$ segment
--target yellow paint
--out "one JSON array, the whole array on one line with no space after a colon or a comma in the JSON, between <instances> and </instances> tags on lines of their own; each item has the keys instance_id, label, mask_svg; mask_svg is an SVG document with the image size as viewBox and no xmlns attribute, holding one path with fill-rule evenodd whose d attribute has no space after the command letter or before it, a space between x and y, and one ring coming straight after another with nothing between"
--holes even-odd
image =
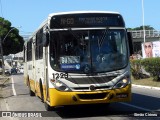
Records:
<instances>
[{"instance_id":1,"label":"yellow paint","mask_svg":"<svg viewBox=\"0 0 160 120\"><path fill-rule=\"evenodd\" d=\"M42 97L41 96L40 91L39 82L36 81L35 87L36 91L36 96Z\"/></svg>"},{"instance_id":2,"label":"yellow paint","mask_svg":"<svg viewBox=\"0 0 160 120\"><path fill-rule=\"evenodd\" d=\"M54 106L67 105L86 104L90 104L103 103L120 102L126 102L131 101L131 85L126 86L125 88L110 90L96 91L80 92L65 92L59 91L54 88L49 88L49 98L46 98L46 85L43 85L43 89L44 101L45 101L49 99L50 106ZM77 94L94 94L97 93L108 93L105 98L101 99L80 99ZM41 99L41 96L39 82L34 83L36 82L34 80L30 80L31 91L35 92L36 96L39 96ZM118 98L114 97L119 93L128 93L128 97L126 98ZM112 94L114 95L113 99L109 100L109 98L111 95ZM77 101L74 101L72 98L74 95L77 99Z\"/></svg>"},{"instance_id":3,"label":"yellow paint","mask_svg":"<svg viewBox=\"0 0 160 120\"><path fill-rule=\"evenodd\" d=\"M30 79L29 81L31 90L35 93L35 95L40 97L41 98L40 88L39 84L40 83L36 81L35 83L35 80ZM43 89L44 101L46 101L46 85L43 85ZM28 79L29 78L25 76L24 78L24 82L27 86Z\"/></svg>"},{"instance_id":4,"label":"yellow paint","mask_svg":"<svg viewBox=\"0 0 160 120\"><path fill-rule=\"evenodd\" d=\"M30 80L33 82L29 82L33 85L31 85L32 87L35 86L34 93L35 91L36 96L40 96L38 97L42 98L40 90L40 86L39 82L36 81L36 85L34 80ZM43 91L44 101L46 101L46 85L41 86L43 87Z\"/></svg>"},{"instance_id":5,"label":"yellow paint","mask_svg":"<svg viewBox=\"0 0 160 120\"><path fill-rule=\"evenodd\" d=\"M59 91L55 89L51 88L49 89L50 97L50 106L54 106L67 105L84 104L90 104L103 103L120 102L126 102L131 100L131 85L129 85L124 88L113 90L96 91L92 92L93 91L85 92L65 92ZM95 93L110 93L103 99L80 99L77 94L93 94ZM117 98L114 96L118 93L128 93L128 97L126 98ZM109 98L112 93L114 95L113 99L109 100ZM74 95L77 99L77 101L74 101L72 98Z\"/></svg>"},{"instance_id":6,"label":"yellow paint","mask_svg":"<svg viewBox=\"0 0 160 120\"><path fill-rule=\"evenodd\" d=\"M35 92L36 88L35 90L35 84L34 80L29 79L31 80L29 80L30 83L30 87L33 92Z\"/></svg>"}]
</instances>

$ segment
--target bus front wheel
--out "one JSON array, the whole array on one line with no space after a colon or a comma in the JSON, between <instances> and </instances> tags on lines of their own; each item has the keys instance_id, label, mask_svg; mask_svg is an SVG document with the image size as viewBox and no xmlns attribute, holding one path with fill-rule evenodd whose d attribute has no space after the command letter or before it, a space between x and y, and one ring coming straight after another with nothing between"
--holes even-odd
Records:
<instances>
[{"instance_id":1,"label":"bus front wheel","mask_svg":"<svg viewBox=\"0 0 160 120\"><path fill-rule=\"evenodd\" d=\"M52 107L44 101L44 96L43 92L42 81L40 79L40 90L41 98L42 102L44 102L45 109L48 111L49 111L53 110L54 107Z\"/></svg>"}]
</instances>

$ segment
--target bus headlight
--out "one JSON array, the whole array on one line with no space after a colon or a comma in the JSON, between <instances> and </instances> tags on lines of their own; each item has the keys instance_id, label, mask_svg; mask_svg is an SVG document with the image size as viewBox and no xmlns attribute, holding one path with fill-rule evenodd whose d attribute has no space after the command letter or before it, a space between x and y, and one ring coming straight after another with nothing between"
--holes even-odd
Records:
<instances>
[{"instance_id":1,"label":"bus headlight","mask_svg":"<svg viewBox=\"0 0 160 120\"><path fill-rule=\"evenodd\" d=\"M71 89L66 85L62 82L58 80L56 81L55 81L54 85L57 90L62 91L71 91Z\"/></svg>"},{"instance_id":2,"label":"bus headlight","mask_svg":"<svg viewBox=\"0 0 160 120\"><path fill-rule=\"evenodd\" d=\"M124 78L122 79L116 83L113 87L113 88L118 89L118 88L122 88L126 87L129 83L129 78Z\"/></svg>"}]
</instances>

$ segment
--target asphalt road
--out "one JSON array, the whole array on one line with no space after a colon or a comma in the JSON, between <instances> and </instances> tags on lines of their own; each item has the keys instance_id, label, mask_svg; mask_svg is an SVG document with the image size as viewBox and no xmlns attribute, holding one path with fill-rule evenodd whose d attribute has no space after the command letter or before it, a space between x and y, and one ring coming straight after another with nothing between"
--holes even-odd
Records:
<instances>
[{"instance_id":1,"label":"asphalt road","mask_svg":"<svg viewBox=\"0 0 160 120\"><path fill-rule=\"evenodd\" d=\"M146 88L132 87L132 102L126 103L113 103L108 107L104 106L100 104L96 105L84 105L74 106L62 107L58 108L54 111L48 112L45 109L44 105L38 97L30 97L29 94L28 88L24 83L23 79L23 75L18 74L20 75L13 75L9 85L6 85L7 91L3 96L4 98L0 100L1 105L0 108L1 111L8 111L15 112L19 113L20 117L13 117L6 120L22 120L27 119L29 118L24 118L27 113L27 116L31 112L36 112L38 117L42 116L42 118L35 118L31 117L28 119L35 120L35 119L42 120L67 119L80 119L89 120L87 119L94 120L112 120L116 119L118 120L131 119L129 120L136 119L157 119L159 118L155 116L158 115L160 119L160 90L154 90ZM7 118L1 117L0 116L0 120L4 120Z\"/></svg>"}]
</instances>

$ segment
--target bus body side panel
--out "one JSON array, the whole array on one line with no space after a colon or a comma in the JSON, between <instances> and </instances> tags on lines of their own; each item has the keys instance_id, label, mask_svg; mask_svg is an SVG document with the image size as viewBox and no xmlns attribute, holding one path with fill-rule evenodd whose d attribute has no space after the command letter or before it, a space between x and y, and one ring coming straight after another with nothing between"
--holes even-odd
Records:
<instances>
[{"instance_id":1,"label":"bus body side panel","mask_svg":"<svg viewBox=\"0 0 160 120\"><path fill-rule=\"evenodd\" d=\"M25 83L28 87L28 81L27 68L27 64L28 63L24 62L24 85Z\"/></svg>"},{"instance_id":2,"label":"bus body side panel","mask_svg":"<svg viewBox=\"0 0 160 120\"><path fill-rule=\"evenodd\" d=\"M47 82L48 75L47 70L47 65L45 64L48 64L48 60L47 62L48 58L48 54L46 52L48 48L43 48L43 59L36 60L35 62L35 66L36 70L34 71L36 71L35 75L36 75L35 79L36 83L36 95L40 97L42 97L40 91L40 84L42 83L42 89L43 93L44 101L46 101L46 97L47 89L48 88L46 84L47 84L48 80ZM41 80L41 83L40 82Z\"/></svg>"},{"instance_id":3,"label":"bus body side panel","mask_svg":"<svg viewBox=\"0 0 160 120\"><path fill-rule=\"evenodd\" d=\"M35 92L35 84L33 70L33 61L31 61L27 63L28 75L29 84L32 91Z\"/></svg>"},{"instance_id":4,"label":"bus body side panel","mask_svg":"<svg viewBox=\"0 0 160 120\"><path fill-rule=\"evenodd\" d=\"M29 85L31 90L32 90L34 93L36 89L35 88L35 48L34 43L35 37L33 38L27 43L29 47L27 47L26 53L26 57L25 70L25 78L26 84L28 84ZM30 58L27 58L27 54L29 57ZM29 51L28 49L29 48Z\"/></svg>"},{"instance_id":5,"label":"bus body side panel","mask_svg":"<svg viewBox=\"0 0 160 120\"><path fill-rule=\"evenodd\" d=\"M41 79L42 83L43 83L43 74L44 76L43 67L43 59L39 59L41 60L36 60L35 63L35 72L36 70L35 74L36 88L37 94L39 90L38 91L39 87L39 83Z\"/></svg>"}]
</instances>

